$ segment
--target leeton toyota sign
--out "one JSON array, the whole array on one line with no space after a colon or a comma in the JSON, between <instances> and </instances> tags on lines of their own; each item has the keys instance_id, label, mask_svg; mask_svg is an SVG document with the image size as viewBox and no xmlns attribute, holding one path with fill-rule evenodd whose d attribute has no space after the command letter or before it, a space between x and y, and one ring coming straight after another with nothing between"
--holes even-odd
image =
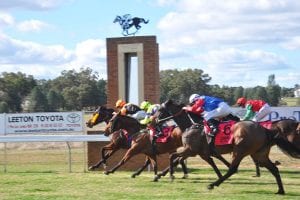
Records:
<instances>
[{"instance_id":1,"label":"leeton toyota sign","mask_svg":"<svg viewBox=\"0 0 300 200\"><path fill-rule=\"evenodd\" d=\"M6 114L2 115L0 119L5 122L1 126L5 127L0 129L2 134L4 129L5 134L15 134L38 133L46 133L69 132L83 132L83 112L50 112L46 113L28 113Z\"/></svg>"}]
</instances>

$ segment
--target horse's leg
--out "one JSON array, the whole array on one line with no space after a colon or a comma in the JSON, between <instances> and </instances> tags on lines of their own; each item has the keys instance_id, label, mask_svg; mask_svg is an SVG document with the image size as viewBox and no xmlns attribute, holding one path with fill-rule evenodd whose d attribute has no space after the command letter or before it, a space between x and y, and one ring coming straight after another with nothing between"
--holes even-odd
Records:
<instances>
[{"instance_id":1,"label":"horse's leg","mask_svg":"<svg viewBox=\"0 0 300 200\"><path fill-rule=\"evenodd\" d=\"M277 167L268 157L268 155L256 157L254 154L253 159L260 161L258 162L260 166L265 167L270 171L275 178L278 186L278 192L275 194L285 194L285 193L282 182L281 177L279 171Z\"/></svg>"},{"instance_id":2,"label":"horse's leg","mask_svg":"<svg viewBox=\"0 0 300 200\"><path fill-rule=\"evenodd\" d=\"M184 174L182 178L184 179L188 178L188 172L187 167L185 161L185 159L181 158L179 160L180 165L181 163L182 170Z\"/></svg>"},{"instance_id":3,"label":"horse's leg","mask_svg":"<svg viewBox=\"0 0 300 200\"><path fill-rule=\"evenodd\" d=\"M215 187L213 186L218 186L232 175L237 172L238 168L239 165L244 156L243 157L242 153L233 152L233 159L231 164L226 174L218 179L218 180L214 182L209 185L208 184L208 189L212 189Z\"/></svg>"},{"instance_id":4,"label":"horse's leg","mask_svg":"<svg viewBox=\"0 0 300 200\"><path fill-rule=\"evenodd\" d=\"M222 176L221 172L220 171L216 165L214 161L210 156L202 154L199 154L199 156L209 164L214 170L218 177L219 178L223 177Z\"/></svg>"},{"instance_id":5,"label":"horse's leg","mask_svg":"<svg viewBox=\"0 0 300 200\"><path fill-rule=\"evenodd\" d=\"M255 165L256 171L256 175L253 177L260 177L261 173L260 175L260 169L258 161L254 160L252 157L251 155L251 157Z\"/></svg>"},{"instance_id":6,"label":"horse's leg","mask_svg":"<svg viewBox=\"0 0 300 200\"><path fill-rule=\"evenodd\" d=\"M141 151L137 151L137 148L133 147L131 147L126 153L119 163L115 165L112 169L105 171L104 174L109 175L107 174L113 173L120 167L125 163L132 157L135 155L136 155Z\"/></svg>"},{"instance_id":7,"label":"horse's leg","mask_svg":"<svg viewBox=\"0 0 300 200\"><path fill-rule=\"evenodd\" d=\"M139 175L140 175L143 170L151 163L149 158L147 156L144 164L144 165L135 172L133 173L131 177L134 178Z\"/></svg>"},{"instance_id":8,"label":"horse's leg","mask_svg":"<svg viewBox=\"0 0 300 200\"><path fill-rule=\"evenodd\" d=\"M225 159L224 158L219 152L215 152L217 153L213 155L211 155L221 161L223 163L229 168L231 164Z\"/></svg>"},{"instance_id":9,"label":"horse's leg","mask_svg":"<svg viewBox=\"0 0 300 200\"><path fill-rule=\"evenodd\" d=\"M170 166L169 169L171 181L172 180L175 178L173 174L174 174L174 165L176 162L177 157L178 159L177 163L178 161L182 166L183 167L182 169L184 173L184 177L187 176L187 170L186 166L184 162L184 160L193 154L190 149L191 148L185 147L177 149L177 152L171 154L169 158L170 164L169 162Z\"/></svg>"},{"instance_id":10,"label":"horse's leg","mask_svg":"<svg viewBox=\"0 0 300 200\"><path fill-rule=\"evenodd\" d=\"M106 160L111 156L118 150L116 149L114 149L112 144L110 144L108 145L103 147L101 150L102 159L99 160L101 161L98 161L94 166L93 164L90 168L89 166L89 170L93 170L99 168L100 165L103 164L104 164L104 168L105 166ZM106 152L107 151L109 152Z\"/></svg>"},{"instance_id":11,"label":"horse's leg","mask_svg":"<svg viewBox=\"0 0 300 200\"><path fill-rule=\"evenodd\" d=\"M155 179L158 181L161 177L166 175L169 171L169 166L167 167L159 173L156 175ZM177 159L173 162L173 166L177 166L179 164L179 160Z\"/></svg>"}]
</instances>

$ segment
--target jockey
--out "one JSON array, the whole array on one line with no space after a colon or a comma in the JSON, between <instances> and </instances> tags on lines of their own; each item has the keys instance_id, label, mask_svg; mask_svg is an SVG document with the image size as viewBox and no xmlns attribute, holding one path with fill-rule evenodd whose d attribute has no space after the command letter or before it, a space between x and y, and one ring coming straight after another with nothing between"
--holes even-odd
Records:
<instances>
[{"instance_id":1,"label":"jockey","mask_svg":"<svg viewBox=\"0 0 300 200\"><path fill-rule=\"evenodd\" d=\"M236 104L241 107L246 109L247 110L245 115L242 120L251 120L257 122L261 121L264 117L271 113L271 108L269 105L269 104L262 100L248 100L244 97L242 97L237 100Z\"/></svg>"},{"instance_id":2,"label":"jockey","mask_svg":"<svg viewBox=\"0 0 300 200\"><path fill-rule=\"evenodd\" d=\"M203 115L204 119L206 120L209 127L210 127L210 131L207 136L210 136L209 146L213 153L215 152L214 141L215 141L215 137L218 132L218 127L220 120L220 118L226 117L231 114L231 109L229 105L221 99L216 97L206 96L201 96L198 94L192 94L189 99L189 101L190 105L186 107L182 108L185 110L199 115Z\"/></svg>"},{"instance_id":3,"label":"jockey","mask_svg":"<svg viewBox=\"0 0 300 200\"><path fill-rule=\"evenodd\" d=\"M120 110L120 114L123 115L128 115L138 120L140 120L144 118L146 114L146 112L145 111L140 109L139 106L136 105L131 103L126 103L124 100L120 99L116 102L115 106Z\"/></svg>"},{"instance_id":4,"label":"jockey","mask_svg":"<svg viewBox=\"0 0 300 200\"><path fill-rule=\"evenodd\" d=\"M140 121L141 124L146 125L151 124L151 123L154 119L154 114L159 110L160 106L160 104L152 104L148 101L146 100L141 103L140 108L146 111L146 115L144 119ZM156 124L155 127L155 131L154 140L161 136L163 136L163 131L162 133L161 128L159 124Z\"/></svg>"}]
</instances>

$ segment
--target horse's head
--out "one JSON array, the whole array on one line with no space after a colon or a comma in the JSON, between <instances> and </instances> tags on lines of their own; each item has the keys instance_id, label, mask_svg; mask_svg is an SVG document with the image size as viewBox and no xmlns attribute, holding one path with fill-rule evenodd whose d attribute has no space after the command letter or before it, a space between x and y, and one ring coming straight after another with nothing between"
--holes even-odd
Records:
<instances>
[{"instance_id":1,"label":"horse's head","mask_svg":"<svg viewBox=\"0 0 300 200\"><path fill-rule=\"evenodd\" d=\"M92 115L92 116L86 123L87 127L91 128L96 125L100 123L105 121L107 123L112 118L114 111L113 109L109 109L104 106L99 106L94 112Z\"/></svg>"},{"instance_id":2,"label":"horse's head","mask_svg":"<svg viewBox=\"0 0 300 200\"><path fill-rule=\"evenodd\" d=\"M116 17L113 22L114 23L121 21L123 19L119 16L116 16Z\"/></svg>"},{"instance_id":3,"label":"horse's head","mask_svg":"<svg viewBox=\"0 0 300 200\"><path fill-rule=\"evenodd\" d=\"M141 127L141 124L135 119L131 117L122 115L120 114L122 113L118 112L110 119L104 130L105 134L103 135L108 136L114 132L118 130L123 129L127 130L128 134L133 134L139 131Z\"/></svg>"},{"instance_id":4,"label":"horse's head","mask_svg":"<svg viewBox=\"0 0 300 200\"><path fill-rule=\"evenodd\" d=\"M168 100L162 104L161 108L158 118L161 119L164 117L166 118L169 116L173 116L174 121L175 121L182 130L184 130L192 125L193 122L197 122L198 123L203 121L203 118L192 113L187 114L182 108L186 105L182 104L183 103L178 104L171 100Z\"/></svg>"}]
</instances>

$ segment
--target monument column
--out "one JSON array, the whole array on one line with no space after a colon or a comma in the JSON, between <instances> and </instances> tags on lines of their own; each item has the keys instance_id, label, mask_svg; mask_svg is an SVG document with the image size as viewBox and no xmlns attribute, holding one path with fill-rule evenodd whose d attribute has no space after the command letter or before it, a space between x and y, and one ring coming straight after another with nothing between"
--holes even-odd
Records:
<instances>
[{"instance_id":1,"label":"monument column","mask_svg":"<svg viewBox=\"0 0 300 200\"><path fill-rule=\"evenodd\" d=\"M114 107L115 102L119 99L123 99L129 102L139 105L142 101L146 99L153 103L159 103L159 98L160 94L159 87L159 58L158 45L156 41L156 36L135 36L133 37L107 38L107 105L109 107Z\"/></svg>"}]
</instances>

